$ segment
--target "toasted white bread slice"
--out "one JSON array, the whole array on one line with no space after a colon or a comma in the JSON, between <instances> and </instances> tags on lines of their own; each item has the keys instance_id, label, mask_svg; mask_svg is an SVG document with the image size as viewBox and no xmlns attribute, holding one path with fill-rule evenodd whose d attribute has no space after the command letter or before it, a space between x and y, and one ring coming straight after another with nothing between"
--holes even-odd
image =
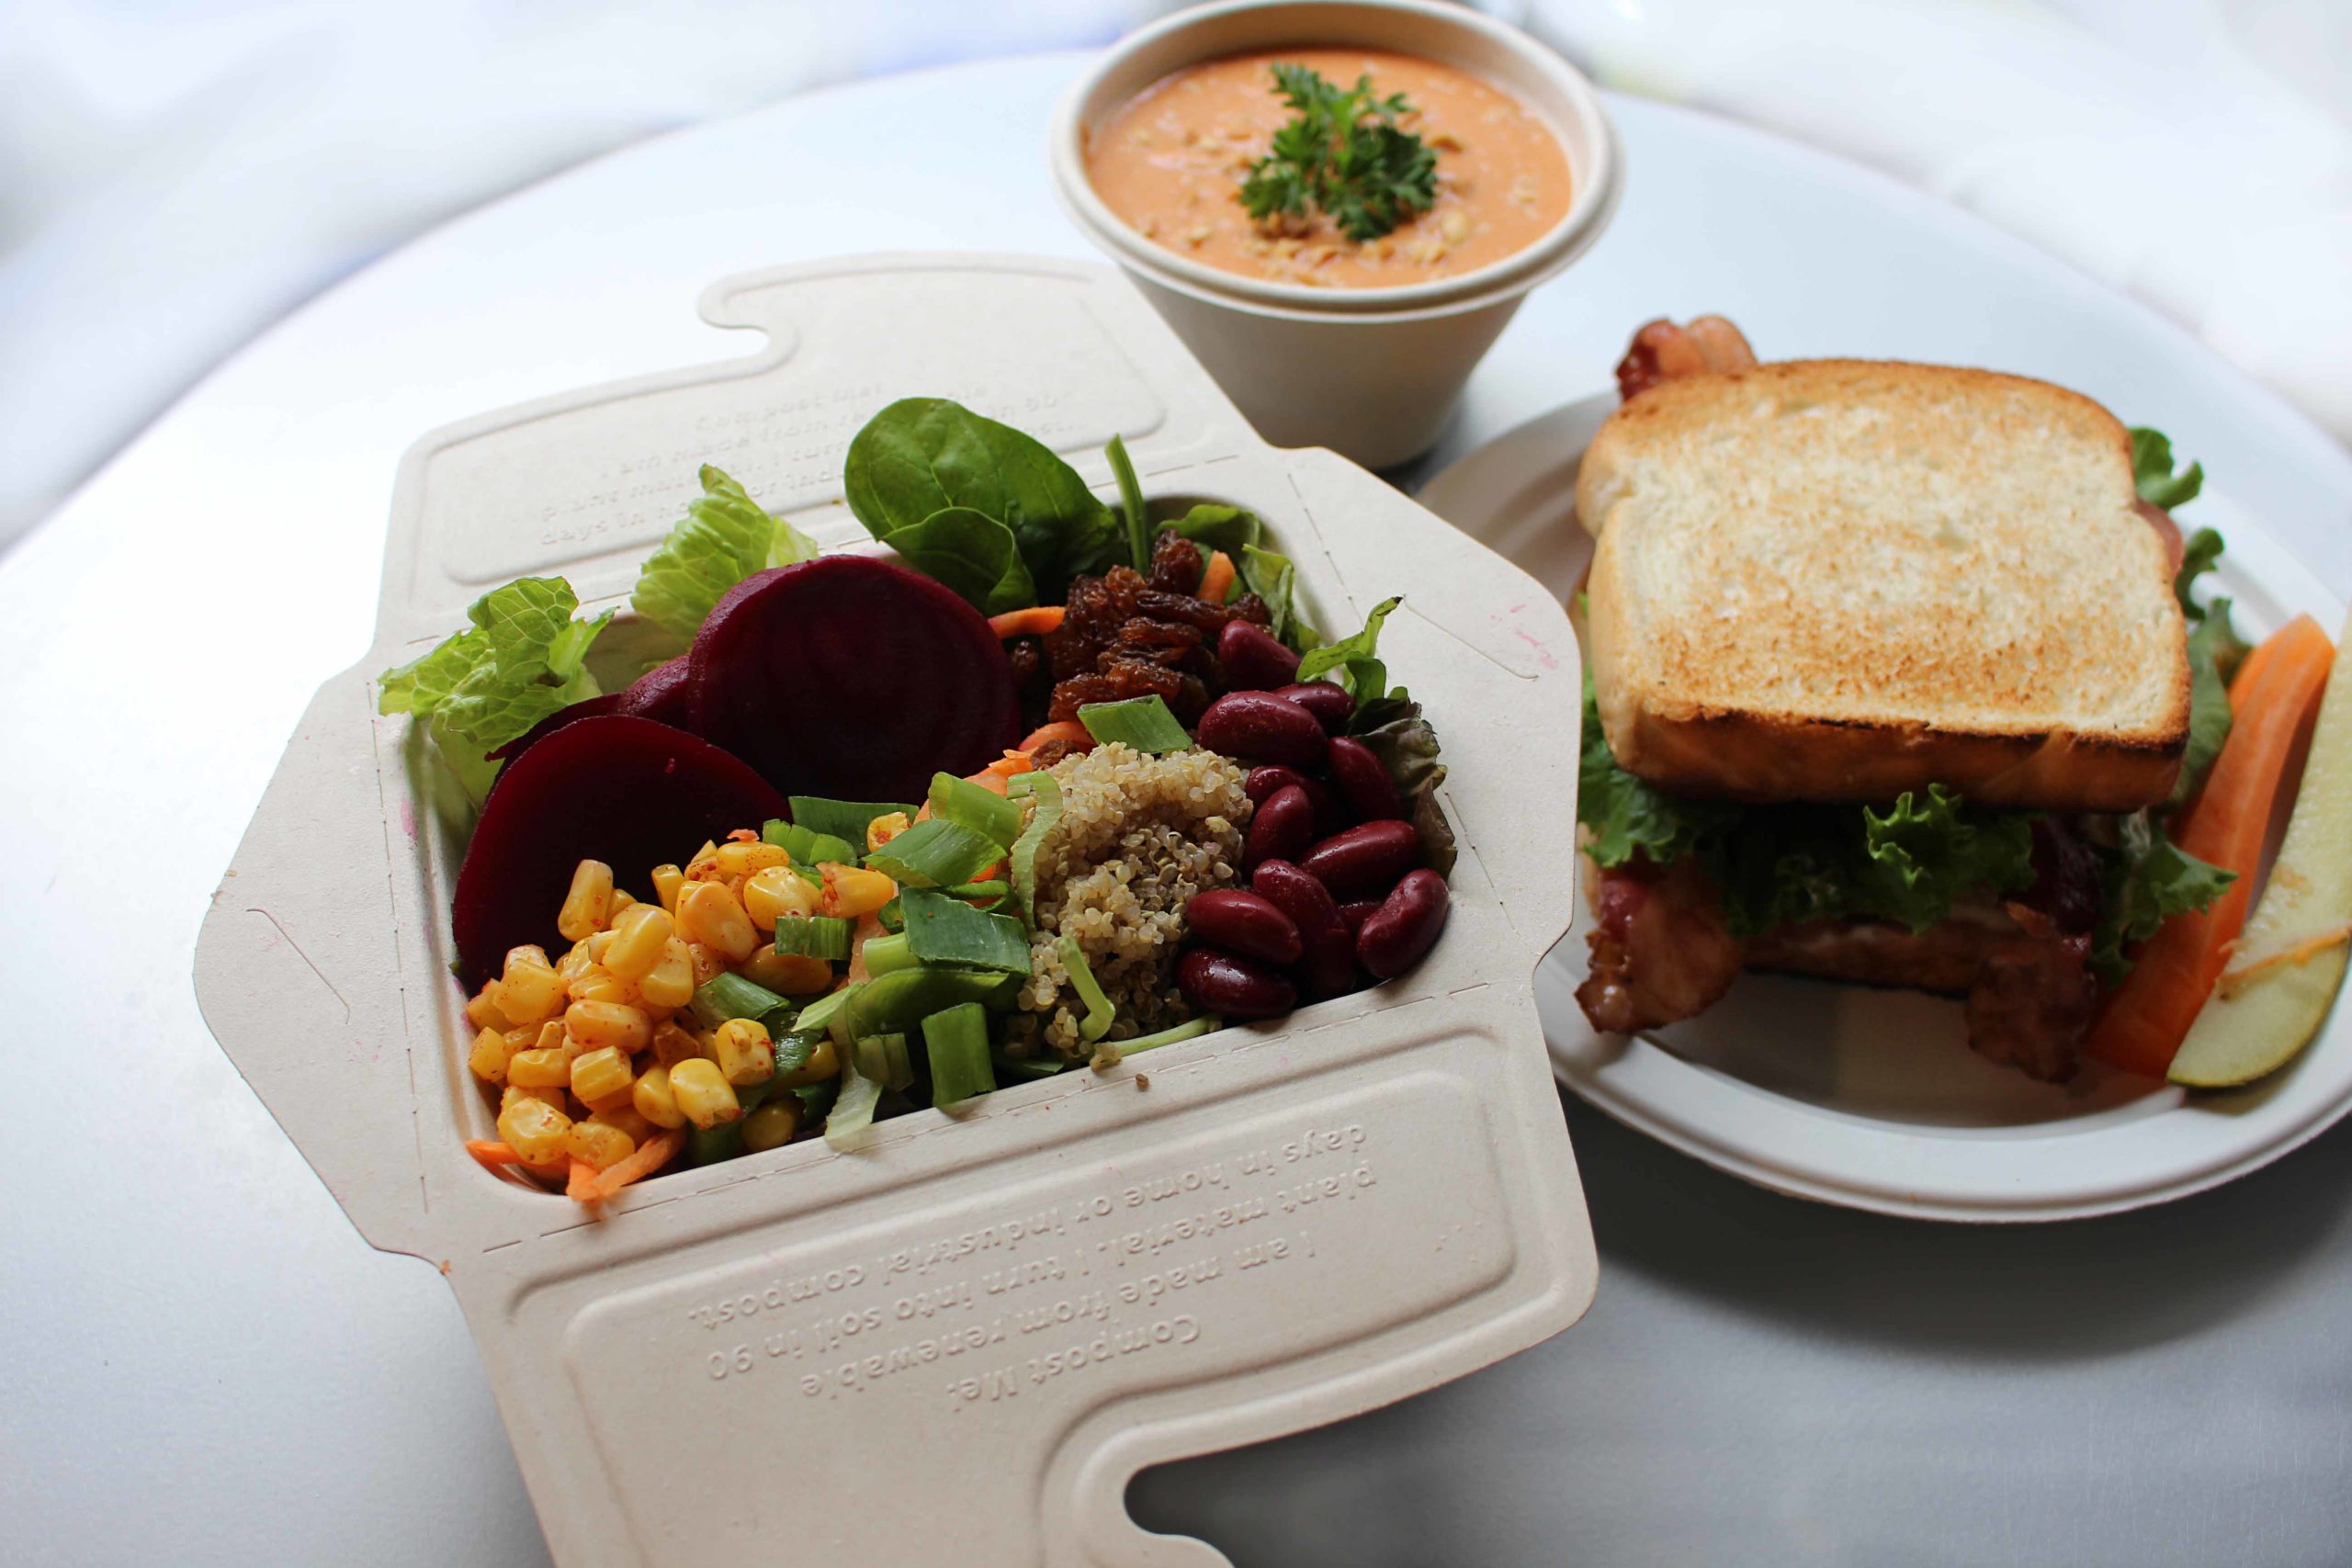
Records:
<instances>
[{"instance_id":1,"label":"toasted white bread slice","mask_svg":"<svg viewBox=\"0 0 2352 1568\"><path fill-rule=\"evenodd\" d=\"M2163 798L2173 785L2186 745L2191 679L2167 544L2139 511L2126 428L2096 401L2047 383L1983 370L1829 359L1670 379L1639 394L1608 419L1582 459L1578 514L1598 540L1589 584L1590 655L1605 732L1620 765L1676 793L1754 800L1874 800L1939 782L1985 804L2122 812Z\"/></svg>"}]
</instances>

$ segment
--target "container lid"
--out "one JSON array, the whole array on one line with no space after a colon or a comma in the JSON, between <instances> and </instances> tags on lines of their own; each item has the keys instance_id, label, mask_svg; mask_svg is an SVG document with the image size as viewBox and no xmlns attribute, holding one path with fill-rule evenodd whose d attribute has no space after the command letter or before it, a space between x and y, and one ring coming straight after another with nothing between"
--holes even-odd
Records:
<instances>
[{"instance_id":1,"label":"container lid","mask_svg":"<svg viewBox=\"0 0 2352 1568\"><path fill-rule=\"evenodd\" d=\"M1265 446L1129 287L1105 269L1028 257L925 254L854 258L730 277L704 295L707 320L767 334L757 355L537 401L443 429L419 441L399 470L375 647L314 698L214 900L197 953L198 999L224 1047L371 1244L436 1261L460 1296L553 1551L561 1562L733 1563L748 1550L832 1546L870 1560L1217 1562L1205 1546L1143 1534L1124 1512L1125 1484L1142 1466L1310 1427L1437 1385L1567 1327L1591 1299L1596 1256L1531 993L1535 961L1569 922L1580 672L1566 614L1527 576L1338 457ZM854 1153L811 1142L646 1181L596 1214L495 1179L463 1152L492 1122L468 1072L447 912L462 846L428 807L429 768L407 720L375 716L372 675L444 637L481 592L520 574L566 572L587 602L618 600L713 461L832 548L865 539L838 498L847 441L881 405L904 395L947 395L1040 436L1106 488L1102 444L1123 434L1151 495L1217 498L1258 511L1295 561L1310 613L1340 628L1399 591L1382 651L1430 714L1451 770L1441 795L1462 843L1451 925L1426 963L1390 985L1154 1052L1106 1075L1083 1069L877 1125Z\"/></svg>"}]
</instances>

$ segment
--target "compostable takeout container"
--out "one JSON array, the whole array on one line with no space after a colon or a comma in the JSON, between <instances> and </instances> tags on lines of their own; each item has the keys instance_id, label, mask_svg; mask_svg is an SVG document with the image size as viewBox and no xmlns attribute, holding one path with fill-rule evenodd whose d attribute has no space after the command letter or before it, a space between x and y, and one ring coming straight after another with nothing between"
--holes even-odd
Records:
<instances>
[{"instance_id":1,"label":"compostable takeout container","mask_svg":"<svg viewBox=\"0 0 2352 1568\"><path fill-rule=\"evenodd\" d=\"M1124 1512L1125 1485L1144 1465L1290 1432L1386 1403L1478 1368L1569 1326L1591 1299L1596 1256L1531 992L1534 963L1569 921L1580 667L1565 612L1521 572L1338 457L1265 446L1130 288L1102 269L1030 258L913 254L837 261L731 277L706 292L706 319L768 334L763 353L505 409L426 435L399 469L375 646L313 699L203 924L195 978L205 1017L232 1057L370 1244L438 1262L467 1315L554 1556L563 1563L721 1564L792 1551L870 1562L1219 1563L1204 1544L1143 1533ZM1102 443L1122 433L1153 496L1227 499L1259 512L1296 562L1308 611L1339 628L1401 589L1382 650L1431 715L1452 771L1442 796L1462 843L1450 929L1422 966L1382 987L1152 1052L1107 1075L1082 1069L876 1126L852 1153L816 1141L647 1180L595 1214L483 1171L461 1146L493 1125L468 1071L447 916L462 842L426 806L427 762L408 720L376 716L373 675L443 637L483 590L524 573L568 572L584 602L616 602L714 461L834 549L865 540L838 499L846 442L887 401L944 394L1040 435L1103 488Z\"/></svg>"},{"instance_id":2,"label":"compostable takeout container","mask_svg":"<svg viewBox=\"0 0 2352 1568\"><path fill-rule=\"evenodd\" d=\"M1063 96L1049 134L1048 157L1059 202L1077 225L1123 268L1265 437L1281 446L1324 446L1371 468L1387 468L1422 454L1436 441L1470 374L1533 288L1556 275L1594 244L1614 214L1623 181L1616 139L1596 89L1561 56L1526 34L1460 6L1420 0L1231 0L1179 12L1121 40L1089 68ZM1115 216L1091 186L1084 152L1095 129L1138 92L1175 71L1227 54L1292 46L1364 47L1446 62L1504 87L1550 125L1569 159L1571 204L1558 223L1530 245L1483 268L1423 283L1376 288L1313 288L1215 269L1145 237Z\"/></svg>"}]
</instances>

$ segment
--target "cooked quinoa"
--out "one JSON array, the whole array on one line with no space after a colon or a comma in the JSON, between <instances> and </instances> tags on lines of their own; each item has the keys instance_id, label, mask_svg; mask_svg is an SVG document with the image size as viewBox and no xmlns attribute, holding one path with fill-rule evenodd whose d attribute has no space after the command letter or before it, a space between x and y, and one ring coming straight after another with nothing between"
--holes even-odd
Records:
<instances>
[{"instance_id":1,"label":"cooked quinoa","mask_svg":"<svg viewBox=\"0 0 2352 1568\"><path fill-rule=\"evenodd\" d=\"M1038 849L1031 974L1011 1028L1016 1049L1041 1042L1072 1057L1089 1052L1077 1029L1084 1010L1069 981L1055 943L1063 932L1073 935L1117 1015L1108 1038L1120 1041L1174 1025L1193 1016L1171 979L1183 932L1183 909L1196 892L1236 883L1251 804L1243 791L1244 770L1231 759L1200 749L1155 757L1114 742L1066 759L1047 770L1061 790L1065 813Z\"/></svg>"}]
</instances>

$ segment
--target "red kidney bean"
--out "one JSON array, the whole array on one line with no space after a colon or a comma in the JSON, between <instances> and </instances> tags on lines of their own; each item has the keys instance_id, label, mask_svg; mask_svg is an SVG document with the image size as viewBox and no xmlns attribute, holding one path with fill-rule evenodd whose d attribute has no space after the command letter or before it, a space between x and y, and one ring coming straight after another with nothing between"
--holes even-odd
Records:
<instances>
[{"instance_id":1,"label":"red kidney bean","mask_svg":"<svg viewBox=\"0 0 2352 1568\"><path fill-rule=\"evenodd\" d=\"M1283 787L1294 784L1305 790L1314 809L1317 837L1329 836L1353 821L1338 792L1323 780L1308 776L1293 768L1277 764L1266 764L1252 769L1244 779L1245 795L1255 803L1261 803Z\"/></svg>"},{"instance_id":2,"label":"red kidney bean","mask_svg":"<svg viewBox=\"0 0 2352 1568\"><path fill-rule=\"evenodd\" d=\"M1319 999L1355 988L1354 934L1342 922L1337 908L1324 886L1287 859L1270 859L1259 864L1252 874L1251 889L1291 919L1300 934L1308 994Z\"/></svg>"},{"instance_id":3,"label":"red kidney bean","mask_svg":"<svg viewBox=\"0 0 2352 1568\"><path fill-rule=\"evenodd\" d=\"M1376 897L1349 901L1336 906L1340 918L1352 942L1364 924L1381 906L1383 900Z\"/></svg>"},{"instance_id":4,"label":"red kidney bean","mask_svg":"<svg viewBox=\"0 0 2352 1568\"><path fill-rule=\"evenodd\" d=\"M1238 618L1227 622L1219 634L1217 652L1224 681L1229 691L1270 691L1295 682L1300 656L1262 628Z\"/></svg>"},{"instance_id":5,"label":"red kidney bean","mask_svg":"<svg viewBox=\"0 0 2352 1568\"><path fill-rule=\"evenodd\" d=\"M1365 969L1382 979L1394 977L1410 969L1425 956L1446 923L1451 901L1445 881L1433 870L1422 867L1406 874L1357 934L1356 956Z\"/></svg>"},{"instance_id":6,"label":"red kidney bean","mask_svg":"<svg viewBox=\"0 0 2352 1568\"><path fill-rule=\"evenodd\" d=\"M1194 730L1198 743L1222 754L1304 768L1320 767L1328 753L1329 740L1321 725L1308 710L1268 692L1237 691L1217 698L1203 714Z\"/></svg>"},{"instance_id":7,"label":"red kidney bean","mask_svg":"<svg viewBox=\"0 0 2352 1568\"><path fill-rule=\"evenodd\" d=\"M1329 772L1360 819L1367 821L1406 818L1403 800L1381 759L1364 742L1351 737L1337 737L1329 742Z\"/></svg>"},{"instance_id":8,"label":"red kidney bean","mask_svg":"<svg viewBox=\"0 0 2352 1568\"><path fill-rule=\"evenodd\" d=\"M1286 685L1275 691L1274 694L1306 708L1316 716L1327 734L1336 735L1342 732L1354 711L1355 701L1348 693L1329 681L1319 681Z\"/></svg>"},{"instance_id":9,"label":"red kidney bean","mask_svg":"<svg viewBox=\"0 0 2352 1568\"><path fill-rule=\"evenodd\" d=\"M1297 861L1302 868L1323 883L1338 899L1385 893L1419 859L1419 838L1411 824L1394 818L1363 823L1321 840Z\"/></svg>"},{"instance_id":10,"label":"red kidney bean","mask_svg":"<svg viewBox=\"0 0 2352 1568\"><path fill-rule=\"evenodd\" d=\"M1229 1019L1251 1020L1278 1016L1293 1010L1297 1001L1295 983L1272 969L1251 960L1209 947L1195 947L1184 953L1178 965L1178 984L1182 994L1196 1009L1219 1013Z\"/></svg>"},{"instance_id":11,"label":"red kidney bean","mask_svg":"<svg viewBox=\"0 0 2352 1568\"><path fill-rule=\"evenodd\" d=\"M1308 793L1295 784L1278 790L1257 807L1247 832L1244 850L1244 869L1250 869L1269 859L1295 860L1315 840L1315 815Z\"/></svg>"},{"instance_id":12,"label":"red kidney bean","mask_svg":"<svg viewBox=\"0 0 2352 1568\"><path fill-rule=\"evenodd\" d=\"M1197 894L1187 906L1184 918L1191 934L1204 943L1272 964L1285 966L1297 963L1304 953L1300 931L1291 917L1269 900L1253 892L1234 888L1216 888Z\"/></svg>"}]
</instances>

